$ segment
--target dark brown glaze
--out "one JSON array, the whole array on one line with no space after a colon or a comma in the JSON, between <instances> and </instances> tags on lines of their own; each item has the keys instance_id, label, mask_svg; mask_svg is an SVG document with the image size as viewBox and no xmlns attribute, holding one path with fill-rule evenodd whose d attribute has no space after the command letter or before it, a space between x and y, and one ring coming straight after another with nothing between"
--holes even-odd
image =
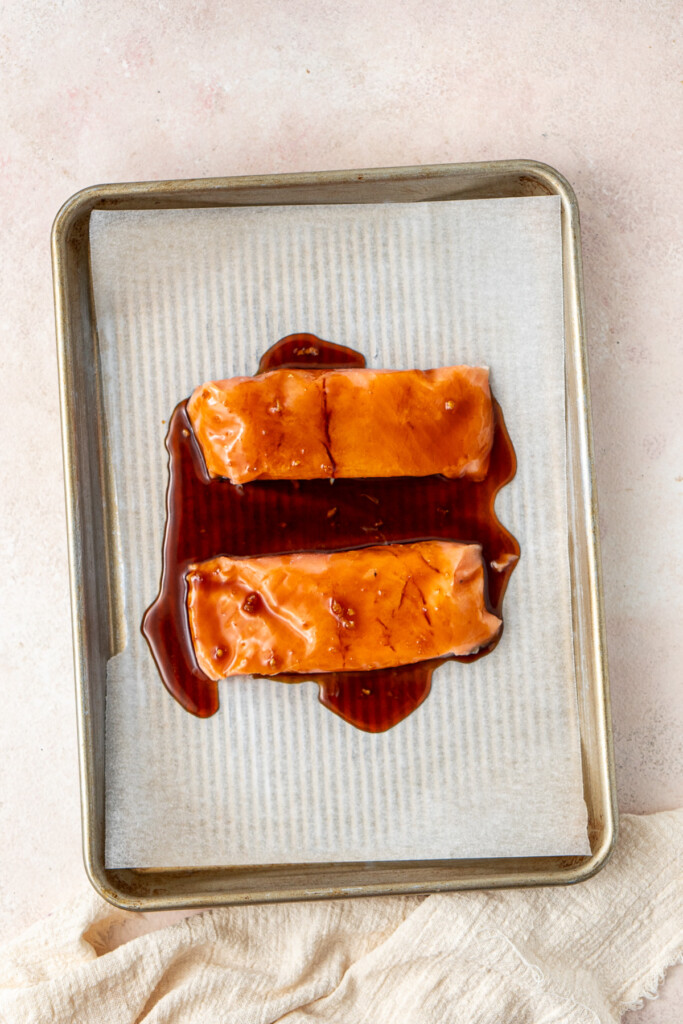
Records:
<instances>
[{"instance_id":1,"label":"dark brown glaze","mask_svg":"<svg viewBox=\"0 0 683 1024\"><path fill-rule=\"evenodd\" d=\"M312 334L302 333L287 336L276 343L264 353L259 363L258 374L277 369L336 369L364 368L366 364L365 356L350 348L323 340Z\"/></svg>"},{"instance_id":2,"label":"dark brown glaze","mask_svg":"<svg viewBox=\"0 0 683 1024\"><path fill-rule=\"evenodd\" d=\"M498 521L494 508L496 493L515 476L516 458L499 406L494 401L495 427L489 472L483 482L443 477L282 481L252 481L239 488L225 480L210 478L186 411L186 402L179 403L172 416L166 442L170 457L162 575L159 595L144 616L142 627L165 686L185 709L203 718L216 713L219 705L217 684L203 675L196 662L188 624L186 571L191 563L223 555L239 557L347 549L386 543L437 539L481 543L488 584L487 604L501 619L504 594L521 550L516 540ZM384 732L415 710L428 695L434 670L448 658L378 671L270 677L291 683L312 679L319 684L321 704L355 726L369 732ZM362 354L306 334L285 337L263 355L258 372L283 367L315 369L366 365ZM499 641L502 630L491 645L476 654L455 660L470 661L490 653ZM491 563L501 564L500 572L491 567Z\"/></svg>"}]
</instances>

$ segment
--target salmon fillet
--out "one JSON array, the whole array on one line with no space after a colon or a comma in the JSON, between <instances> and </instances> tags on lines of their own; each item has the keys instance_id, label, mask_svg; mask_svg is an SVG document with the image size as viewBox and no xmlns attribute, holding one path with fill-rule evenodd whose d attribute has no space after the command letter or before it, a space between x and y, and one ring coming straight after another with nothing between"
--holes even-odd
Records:
<instances>
[{"instance_id":1,"label":"salmon fillet","mask_svg":"<svg viewBox=\"0 0 683 1024\"><path fill-rule=\"evenodd\" d=\"M200 670L213 680L240 674L316 673L387 668L452 654L465 656L488 644L498 632L502 621L487 610L484 595L484 570L480 546L438 540L326 553L307 553L251 558L220 557L192 565L187 573L189 626Z\"/></svg>"},{"instance_id":2,"label":"salmon fillet","mask_svg":"<svg viewBox=\"0 0 683 1024\"><path fill-rule=\"evenodd\" d=\"M259 375L206 383L195 390L188 403L188 413L211 476L227 477L236 485L256 479L306 479L444 475L481 480L486 476L493 439L493 412L487 368L458 366L431 370L383 371L360 369L322 371L279 369Z\"/></svg>"}]
</instances>

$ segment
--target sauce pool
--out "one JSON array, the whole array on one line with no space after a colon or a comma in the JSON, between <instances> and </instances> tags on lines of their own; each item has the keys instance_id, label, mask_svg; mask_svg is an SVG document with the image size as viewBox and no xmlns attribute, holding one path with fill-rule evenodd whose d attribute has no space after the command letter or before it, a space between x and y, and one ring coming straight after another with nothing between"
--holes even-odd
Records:
<instances>
[{"instance_id":1,"label":"sauce pool","mask_svg":"<svg viewBox=\"0 0 683 1024\"><path fill-rule=\"evenodd\" d=\"M186 574L191 563L220 556L240 557L284 554L299 551L325 551L430 539L480 543L487 579L487 606L501 619L504 594L521 551L517 540L499 523L494 510L495 496L516 474L516 456L499 406L494 399L494 438L488 475L480 482L442 477L359 479L292 481L253 481L241 487L209 476L183 400L171 417L166 443L169 454L169 479L160 592L143 617L142 629L166 688L185 709L201 718L213 715L219 708L218 684L203 674L196 661L188 623ZM429 695L433 671L446 660L471 661L490 653L500 640L502 629L492 643L477 654L454 659L444 658L383 670L266 677L288 683L312 680L318 684L320 703L356 727L369 732L384 732L412 713ZM267 350L260 362L258 373L279 368L314 369L364 367L366 361L360 353L306 333L286 337Z\"/></svg>"}]
</instances>

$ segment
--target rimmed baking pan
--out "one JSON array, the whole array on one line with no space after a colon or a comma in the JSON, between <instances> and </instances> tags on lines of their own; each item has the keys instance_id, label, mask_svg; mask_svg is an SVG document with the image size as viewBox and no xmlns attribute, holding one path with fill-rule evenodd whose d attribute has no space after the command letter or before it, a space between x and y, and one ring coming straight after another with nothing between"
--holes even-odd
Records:
<instances>
[{"instance_id":1,"label":"rimmed baking pan","mask_svg":"<svg viewBox=\"0 0 683 1024\"><path fill-rule=\"evenodd\" d=\"M91 882L106 899L126 908L147 910L235 903L380 894L417 893L475 888L573 883L587 878L604 864L614 844L617 825L600 568L584 326L578 206L570 186L555 170L530 160L485 163L95 186L77 193L61 209L53 226L52 245L65 469L80 756L84 859ZM90 217L93 210L162 210L199 208L447 201L552 195L560 197L564 294L567 482L574 658L585 799L588 815L589 856L330 863L170 869L113 869L105 867L105 703L107 663L117 647L114 511L109 505L108 458L90 256Z\"/></svg>"}]
</instances>

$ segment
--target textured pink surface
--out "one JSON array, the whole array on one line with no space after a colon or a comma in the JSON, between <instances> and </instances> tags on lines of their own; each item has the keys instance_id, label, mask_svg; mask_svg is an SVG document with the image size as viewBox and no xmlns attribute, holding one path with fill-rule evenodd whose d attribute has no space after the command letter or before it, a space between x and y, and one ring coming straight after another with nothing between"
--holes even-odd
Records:
<instances>
[{"instance_id":1,"label":"textured pink surface","mask_svg":"<svg viewBox=\"0 0 683 1024\"><path fill-rule=\"evenodd\" d=\"M48 238L51 221L61 202L81 186L106 181L528 157L555 164L576 187L582 214L589 343L620 805L624 811L648 811L683 803L682 587L681 578L683 466L680 251L681 7L675 2L596 4L589 0L456 4L441 0L365 3L182 2L156 5L9 0L0 16L0 62L4 100L0 136L0 199L3 225L1 450L3 587L0 599L3 714L0 723L3 775L0 809L0 936L12 933L82 885L65 536ZM641 1014L641 1020L664 1020L661 1002ZM40 552L40 572L26 569Z\"/></svg>"}]
</instances>

